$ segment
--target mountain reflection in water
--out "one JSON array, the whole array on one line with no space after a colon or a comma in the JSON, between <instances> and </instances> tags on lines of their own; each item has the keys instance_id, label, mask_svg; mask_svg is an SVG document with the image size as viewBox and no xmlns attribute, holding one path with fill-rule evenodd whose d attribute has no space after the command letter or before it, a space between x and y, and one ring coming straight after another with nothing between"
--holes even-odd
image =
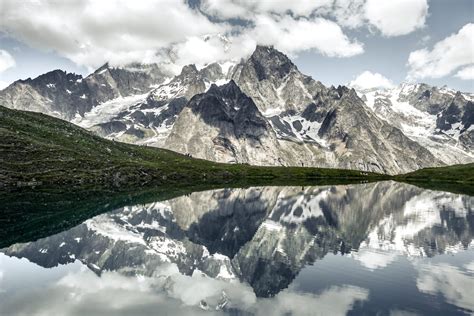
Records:
<instances>
[{"instance_id":1,"label":"mountain reflection in water","mask_svg":"<svg viewBox=\"0 0 474 316\"><path fill-rule=\"evenodd\" d=\"M154 313L187 315L221 313L258 315L371 314L471 314L474 310L474 245L472 238L474 230L473 197L423 189L410 185L392 182L320 187L257 187L241 189L226 189L198 192L166 201L126 207L94 217L67 231L29 243L15 244L2 250L0 257L0 314L10 315L63 314L137 315Z\"/></svg>"}]
</instances>

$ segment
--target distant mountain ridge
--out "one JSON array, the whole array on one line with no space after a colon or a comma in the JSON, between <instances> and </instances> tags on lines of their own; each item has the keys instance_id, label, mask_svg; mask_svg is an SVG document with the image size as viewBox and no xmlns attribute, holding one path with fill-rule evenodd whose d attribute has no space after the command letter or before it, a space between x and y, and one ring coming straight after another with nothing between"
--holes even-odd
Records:
<instances>
[{"instance_id":1,"label":"distant mountain ridge","mask_svg":"<svg viewBox=\"0 0 474 316\"><path fill-rule=\"evenodd\" d=\"M423 84L412 85L404 84L389 90L356 91L345 86L329 87L301 73L287 56L271 47L257 46L253 54L240 62L212 63L200 69L193 65L184 66L180 74L171 78L167 77L158 65L130 65L123 68L112 68L106 64L85 78L60 71L54 71L34 79L16 82L0 92L0 103L7 107L41 112L65 119L95 132L102 137L133 143L162 147L214 161L267 165L308 166L355 169L393 174L403 173L426 167L474 162L474 110L471 95Z\"/></svg>"},{"instance_id":2,"label":"distant mountain ridge","mask_svg":"<svg viewBox=\"0 0 474 316\"><path fill-rule=\"evenodd\" d=\"M72 120L76 115L83 116L99 104L115 98L148 92L152 86L161 83L165 80L165 74L155 65L148 65L132 64L125 68L114 68L106 64L84 78L80 75L65 72L61 70L55 70L39 76L34 79L18 80L0 92L0 103L14 109L35 111L58 117L67 120Z\"/></svg>"},{"instance_id":3,"label":"distant mountain ridge","mask_svg":"<svg viewBox=\"0 0 474 316\"><path fill-rule=\"evenodd\" d=\"M391 89L362 91L358 91L359 95L378 117L389 122L393 125L398 127L411 139L416 141L428 149L446 164L471 162L474 151L474 114L473 95L452 90L445 87L439 88L423 84L411 84L405 83Z\"/></svg>"}]
</instances>

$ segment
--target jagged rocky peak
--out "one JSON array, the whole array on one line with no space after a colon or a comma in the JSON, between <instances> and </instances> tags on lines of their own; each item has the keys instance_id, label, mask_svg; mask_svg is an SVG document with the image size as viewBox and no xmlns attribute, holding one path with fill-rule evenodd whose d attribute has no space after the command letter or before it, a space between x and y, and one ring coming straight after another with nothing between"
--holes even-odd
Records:
<instances>
[{"instance_id":1,"label":"jagged rocky peak","mask_svg":"<svg viewBox=\"0 0 474 316\"><path fill-rule=\"evenodd\" d=\"M156 146L161 146L165 140L173 125L177 117L190 99L194 96L203 93L210 87L213 82L219 82L223 79L222 69L220 65L216 63L212 63L199 70L194 64L185 65L179 74L175 76L169 81L157 86L145 97L136 96L126 100L118 100L123 106L110 121L103 124L96 125L94 129L99 135L124 141L138 143L144 143ZM109 77L109 69L106 65L100 72L104 71L104 76ZM141 69L145 67L145 65L131 66L126 66Z\"/></svg>"},{"instance_id":2,"label":"jagged rocky peak","mask_svg":"<svg viewBox=\"0 0 474 316\"><path fill-rule=\"evenodd\" d=\"M330 88L323 90L319 92L313 97L313 101L301 112L301 117L306 120L310 122L317 122L322 123L323 120L329 112L333 112L338 106L338 102L343 98L348 99L349 103L356 103L356 102L360 105L363 100L358 95L356 91L345 86L340 86L336 87L332 86Z\"/></svg>"},{"instance_id":3,"label":"jagged rocky peak","mask_svg":"<svg viewBox=\"0 0 474 316\"><path fill-rule=\"evenodd\" d=\"M257 122L258 117L262 120L259 122L265 125L265 123L261 114L252 99L243 93L241 90L232 79L229 83L219 86L212 84L208 91L202 95L197 95L191 99L188 106L192 108L195 112L199 111L206 119L215 119L215 116L218 112L225 116L225 119L229 119L234 120L237 125L241 124L240 120L236 122L238 112L244 112L249 115L248 119L251 122Z\"/></svg>"},{"instance_id":4,"label":"jagged rocky peak","mask_svg":"<svg viewBox=\"0 0 474 316\"><path fill-rule=\"evenodd\" d=\"M345 168L367 170L385 173L394 174L417 169L425 165L428 159L433 164L439 165L441 162L437 159L426 149L403 134L401 130L391 125L387 121L378 119L375 114L366 107L363 101L357 95L355 90L340 86L336 88L331 88L330 91L336 92L339 99L335 101L324 119L318 132L318 136L325 139L337 157L339 165Z\"/></svg>"},{"instance_id":5,"label":"jagged rocky peak","mask_svg":"<svg viewBox=\"0 0 474 316\"><path fill-rule=\"evenodd\" d=\"M137 64L132 64L121 67L112 67L107 63L84 78L80 75L68 73L61 70L55 70L42 75L34 79L20 80L0 92L0 100L3 105L11 108L41 112L68 120L74 119L78 116L82 116L96 106L107 101L120 97L147 93L155 86L163 82L166 77L156 64L145 65Z\"/></svg>"},{"instance_id":6,"label":"jagged rocky peak","mask_svg":"<svg viewBox=\"0 0 474 316\"><path fill-rule=\"evenodd\" d=\"M214 83L223 79L225 79L226 75L223 70L219 63L211 63L198 70L198 68L193 64L186 65L183 67L181 72L176 78L185 82L189 82L197 80L202 80L209 84Z\"/></svg>"},{"instance_id":7,"label":"jagged rocky peak","mask_svg":"<svg viewBox=\"0 0 474 316\"><path fill-rule=\"evenodd\" d=\"M337 88L333 86L330 87L327 96L337 100L341 99L344 96L350 98L359 98L357 94L353 88L350 88L346 86L342 86L340 84Z\"/></svg>"},{"instance_id":8,"label":"jagged rocky peak","mask_svg":"<svg viewBox=\"0 0 474 316\"><path fill-rule=\"evenodd\" d=\"M109 63L107 62L101 66L94 71L91 75L96 74L101 74L110 69Z\"/></svg>"},{"instance_id":9,"label":"jagged rocky peak","mask_svg":"<svg viewBox=\"0 0 474 316\"><path fill-rule=\"evenodd\" d=\"M221 86L212 85L207 92L194 96L181 112L170 134L165 143L165 147L179 152L190 153L195 157L222 162L251 162L257 164L276 164L278 157L277 151L279 146L270 124L261 113L251 98L242 91L232 79L230 82Z\"/></svg>"},{"instance_id":10,"label":"jagged rocky peak","mask_svg":"<svg viewBox=\"0 0 474 316\"><path fill-rule=\"evenodd\" d=\"M217 86L216 84L212 84L207 93L209 94L218 95L224 98L228 98L235 99L236 97L237 96L244 95L243 93L234 80L230 80L228 83L221 86Z\"/></svg>"},{"instance_id":11,"label":"jagged rocky peak","mask_svg":"<svg viewBox=\"0 0 474 316\"><path fill-rule=\"evenodd\" d=\"M115 75L121 72L140 73L154 79L159 83L165 81L163 80L170 75L164 70L156 63L142 63L136 62L130 63L123 65L111 65L107 62L98 68L92 73L88 76L98 75L108 73Z\"/></svg>"},{"instance_id":12,"label":"jagged rocky peak","mask_svg":"<svg viewBox=\"0 0 474 316\"><path fill-rule=\"evenodd\" d=\"M408 83L401 83L398 88L393 89L392 94L398 94L398 101L403 102L407 102L413 105L418 110L427 112L431 115L434 115L443 110L453 97L455 92L451 90L443 89L423 83L414 84Z\"/></svg>"},{"instance_id":13,"label":"jagged rocky peak","mask_svg":"<svg viewBox=\"0 0 474 316\"><path fill-rule=\"evenodd\" d=\"M460 92L457 92L451 102L437 115L436 124L436 128L443 132L447 133L454 136L458 135L462 144L472 150L474 146L474 130L472 127L474 123L474 105L472 101L468 101L462 96Z\"/></svg>"},{"instance_id":14,"label":"jagged rocky peak","mask_svg":"<svg viewBox=\"0 0 474 316\"><path fill-rule=\"evenodd\" d=\"M405 135L427 149L436 157L446 164L459 164L472 162L474 158L472 147L474 143L474 130L472 126L472 121L469 117L471 112L469 102L472 102L472 95L453 90L446 87L437 87L422 83L410 83L406 82L394 87L359 93L367 105L377 117L400 129Z\"/></svg>"},{"instance_id":15,"label":"jagged rocky peak","mask_svg":"<svg viewBox=\"0 0 474 316\"><path fill-rule=\"evenodd\" d=\"M206 88L205 82L197 67L193 64L183 66L181 73L171 80L171 81L168 85L171 89L179 91L179 93L173 97L184 97L188 100L192 98L195 95L204 92Z\"/></svg>"},{"instance_id":16,"label":"jagged rocky peak","mask_svg":"<svg viewBox=\"0 0 474 316\"><path fill-rule=\"evenodd\" d=\"M180 74L177 76L184 78L192 76L197 76L199 72L197 68L194 64L184 65L183 67Z\"/></svg>"},{"instance_id":17,"label":"jagged rocky peak","mask_svg":"<svg viewBox=\"0 0 474 316\"><path fill-rule=\"evenodd\" d=\"M184 65L179 75L175 76L170 82L158 87L152 94L160 99L169 99L171 95L173 98L180 97L185 97L188 101L195 95L205 92L213 83L224 83L226 77L221 66L217 63L211 63L199 70L194 64Z\"/></svg>"},{"instance_id":18,"label":"jagged rocky peak","mask_svg":"<svg viewBox=\"0 0 474 316\"><path fill-rule=\"evenodd\" d=\"M256 49L251 56L249 60L253 65L256 71L257 76L258 80L271 79L275 78L275 77L280 79L285 77L293 69L297 69L296 67L286 55L273 48L272 46L265 46L257 45Z\"/></svg>"},{"instance_id":19,"label":"jagged rocky peak","mask_svg":"<svg viewBox=\"0 0 474 316\"><path fill-rule=\"evenodd\" d=\"M29 78L25 80L18 80L0 92L0 103L9 108L39 112L58 117L68 119L72 118L78 113L84 113L91 109L92 105L87 97L88 91L88 87L84 85L83 79L81 75L66 72L62 70L55 70L39 76L33 79Z\"/></svg>"},{"instance_id":20,"label":"jagged rocky peak","mask_svg":"<svg viewBox=\"0 0 474 316\"><path fill-rule=\"evenodd\" d=\"M73 73L69 73L63 70L57 69L46 73L39 76L34 79L29 78L25 80L19 80L16 82L25 83L32 83L36 85L45 85L59 83L69 82L73 81L74 82L83 79L81 75Z\"/></svg>"},{"instance_id":21,"label":"jagged rocky peak","mask_svg":"<svg viewBox=\"0 0 474 316\"><path fill-rule=\"evenodd\" d=\"M302 111L308 105L313 102L313 98L317 93L326 89L321 83L301 73L286 55L272 47L262 46L257 46L251 57L242 62L234 68L232 77L243 91L253 99L261 112L268 116L291 110L298 112Z\"/></svg>"},{"instance_id":22,"label":"jagged rocky peak","mask_svg":"<svg viewBox=\"0 0 474 316\"><path fill-rule=\"evenodd\" d=\"M97 102L100 103L109 100L114 97L127 96L137 94L141 94L149 92L152 88L164 82L167 76L156 64L143 64L135 63L129 64L119 67L111 67L107 62L86 78L90 86L97 86L96 90L110 90L103 96L99 96Z\"/></svg>"},{"instance_id":23,"label":"jagged rocky peak","mask_svg":"<svg viewBox=\"0 0 474 316\"><path fill-rule=\"evenodd\" d=\"M224 73L222 67L217 63L211 63L202 68L200 72L201 72L202 76L211 82L215 82L217 81L225 78L227 74Z\"/></svg>"}]
</instances>

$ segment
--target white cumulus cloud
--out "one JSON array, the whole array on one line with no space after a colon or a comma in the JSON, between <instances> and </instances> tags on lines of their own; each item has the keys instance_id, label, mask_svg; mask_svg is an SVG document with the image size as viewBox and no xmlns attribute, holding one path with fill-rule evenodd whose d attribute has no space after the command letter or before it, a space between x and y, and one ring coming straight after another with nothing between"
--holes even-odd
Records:
<instances>
[{"instance_id":1,"label":"white cumulus cloud","mask_svg":"<svg viewBox=\"0 0 474 316\"><path fill-rule=\"evenodd\" d=\"M278 17L267 15L258 15L255 20L255 28L249 32L249 36L261 44L268 45L272 45L276 48L288 54L293 55L300 51L311 50L315 50L326 56L335 57L348 57L360 54L364 51L363 45L355 40L349 39L343 32L339 25L329 20L322 18L301 18L296 20L289 16Z\"/></svg>"},{"instance_id":2,"label":"white cumulus cloud","mask_svg":"<svg viewBox=\"0 0 474 316\"><path fill-rule=\"evenodd\" d=\"M352 28L357 28L362 26L367 23L365 16L364 9L365 11L366 0L335 0L333 6L327 9L325 13L335 18L338 24L345 27ZM322 9L321 12L325 12Z\"/></svg>"},{"instance_id":3,"label":"white cumulus cloud","mask_svg":"<svg viewBox=\"0 0 474 316\"><path fill-rule=\"evenodd\" d=\"M293 57L304 51L315 51L323 55L331 57L348 57L360 54L364 51L363 44L347 37L336 23L322 18L303 18L295 19L289 15L279 16L268 14L259 14L254 17L253 25L239 30L239 32L225 36L213 34L206 36L195 36L189 37L184 41L173 44L170 49L164 51L165 55L172 56L172 61L169 65L172 72L178 72L183 65L193 63L200 67L210 62L232 60L238 61L241 57L248 57L254 50L257 44L273 46L277 49Z\"/></svg>"},{"instance_id":4,"label":"white cumulus cloud","mask_svg":"<svg viewBox=\"0 0 474 316\"><path fill-rule=\"evenodd\" d=\"M282 16L289 13L293 16L302 17L330 17L335 18L338 24L344 27L357 28L364 26L376 27L384 36L398 36L410 33L424 26L428 10L428 0L392 0L388 1L374 0L301 0L297 1L279 0L265 1L253 0L203 0L201 8L204 12L220 19L238 18L253 21L258 14L274 14Z\"/></svg>"},{"instance_id":5,"label":"white cumulus cloud","mask_svg":"<svg viewBox=\"0 0 474 316\"><path fill-rule=\"evenodd\" d=\"M369 71L365 71L360 74L353 80L349 84L349 86L357 90L365 90L375 88L390 88L394 86L393 82L384 76L379 73L374 73Z\"/></svg>"},{"instance_id":6,"label":"white cumulus cloud","mask_svg":"<svg viewBox=\"0 0 474 316\"><path fill-rule=\"evenodd\" d=\"M474 65L470 65L472 66L468 66L458 71L455 76L461 79L466 80L474 80Z\"/></svg>"},{"instance_id":7,"label":"white cumulus cloud","mask_svg":"<svg viewBox=\"0 0 474 316\"><path fill-rule=\"evenodd\" d=\"M445 263L441 263L437 264L418 264L414 266L418 271L418 276L416 282L417 288L422 292L434 295L442 294L446 300L450 303L468 310L472 310L474 306L472 299L474 292L474 279L473 274L465 273L456 267Z\"/></svg>"},{"instance_id":8,"label":"white cumulus cloud","mask_svg":"<svg viewBox=\"0 0 474 316\"><path fill-rule=\"evenodd\" d=\"M270 13L282 14L291 13L297 16L310 16L314 10L327 7L332 5L333 0L300 0L296 1L280 0L226 0L203 0L201 6L202 9L209 14L222 19L235 18L252 19L254 15Z\"/></svg>"},{"instance_id":9,"label":"white cumulus cloud","mask_svg":"<svg viewBox=\"0 0 474 316\"><path fill-rule=\"evenodd\" d=\"M464 26L456 33L436 43L432 50L425 48L410 53L408 61L409 71L408 77L411 79L424 78L439 78L449 75L460 67L471 66L474 64L474 24L470 23ZM456 75L462 78L468 78L469 74L469 69L465 68Z\"/></svg>"},{"instance_id":10,"label":"white cumulus cloud","mask_svg":"<svg viewBox=\"0 0 474 316\"><path fill-rule=\"evenodd\" d=\"M80 65L95 68L106 62L116 66L132 62L164 62L170 65L174 72L178 71L182 65L191 63L202 64L217 60L238 59L248 56L254 49L257 44L272 45L293 57L302 51L312 50L330 57L348 57L360 54L364 51L363 44L347 36L336 22L311 14L314 10L331 5L334 0L274 1L227 0L219 1L203 1L200 9L223 20L210 19L199 10L189 7L184 0L167 0L131 1L121 0L99 1L88 0L80 1L25 1L5 0L1 2L0 19L0 30L33 47L56 52ZM233 17L245 18L249 23L242 25L233 24L224 19ZM226 36L227 40L223 41L219 34Z\"/></svg>"},{"instance_id":11,"label":"white cumulus cloud","mask_svg":"<svg viewBox=\"0 0 474 316\"><path fill-rule=\"evenodd\" d=\"M14 59L11 54L4 50L0 49L0 73L6 70L15 66L16 64Z\"/></svg>"},{"instance_id":12,"label":"white cumulus cloud","mask_svg":"<svg viewBox=\"0 0 474 316\"><path fill-rule=\"evenodd\" d=\"M0 11L0 30L34 47L55 52L70 59L78 64L92 67L96 67L108 60L112 64L120 64L135 61L152 62L155 58L155 52L176 42L183 41L192 36L200 36L210 33L222 33L228 31L228 25L224 23L213 23L198 11L190 8L185 1L171 0L132 1L124 0L96 1L91 0L77 1L73 0L65 1L26 1L2 0Z\"/></svg>"},{"instance_id":13,"label":"white cumulus cloud","mask_svg":"<svg viewBox=\"0 0 474 316\"><path fill-rule=\"evenodd\" d=\"M361 249L353 255L356 260L360 262L363 266L372 271L378 269L387 267L391 263L396 259L397 255L396 253L392 252L376 250L377 249Z\"/></svg>"},{"instance_id":14,"label":"white cumulus cloud","mask_svg":"<svg viewBox=\"0 0 474 316\"><path fill-rule=\"evenodd\" d=\"M120 0L98 1L90 0L32 1L1 0L0 5L0 31L35 48L58 53L76 63L93 69L108 61L112 65L121 65L132 62L166 62L176 71L183 65L191 63L204 64L215 60L238 59L248 56L257 44L270 45L293 57L304 51L313 51L325 56L342 58L354 56L364 52L364 45L355 38L345 33L344 28L376 27L383 35L390 36L404 35L423 26L428 9L427 0L396 0L386 1L364 0L302 0L298 1L276 0L269 1L245 0L202 0L199 8L191 8L185 0L162 0L136 1ZM231 18L243 19L245 23L235 24ZM218 34L225 35L228 40L223 42Z\"/></svg>"},{"instance_id":15,"label":"white cumulus cloud","mask_svg":"<svg viewBox=\"0 0 474 316\"><path fill-rule=\"evenodd\" d=\"M379 29L384 36L395 36L404 35L424 26L427 14L428 14L428 5L427 0L392 0L388 1L372 0L367 0L365 7L365 15L368 21Z\"/></svg>"}]
</instances>

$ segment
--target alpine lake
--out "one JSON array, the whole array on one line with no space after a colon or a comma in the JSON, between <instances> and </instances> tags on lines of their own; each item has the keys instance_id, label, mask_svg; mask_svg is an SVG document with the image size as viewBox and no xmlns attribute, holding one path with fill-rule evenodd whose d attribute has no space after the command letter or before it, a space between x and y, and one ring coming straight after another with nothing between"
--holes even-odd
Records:
<instances>
[{"instance_id":1,"label":"alpine lake","mask_svg":"<svg viewBox=\"0 0 474 316\"><path fill-rule=\"evenodd\" d=\"M421 188L414 185L390 181L368 183L308 186L267 186L218 188L197 191L171 190L140 195L129 194L109 200L101 195L84 196L78 193L65 195L49 193L11 195L1 203L0 240L0 315L329 315L472 315L474 311L474 196Z\"/></svg>"}]
</instances>

